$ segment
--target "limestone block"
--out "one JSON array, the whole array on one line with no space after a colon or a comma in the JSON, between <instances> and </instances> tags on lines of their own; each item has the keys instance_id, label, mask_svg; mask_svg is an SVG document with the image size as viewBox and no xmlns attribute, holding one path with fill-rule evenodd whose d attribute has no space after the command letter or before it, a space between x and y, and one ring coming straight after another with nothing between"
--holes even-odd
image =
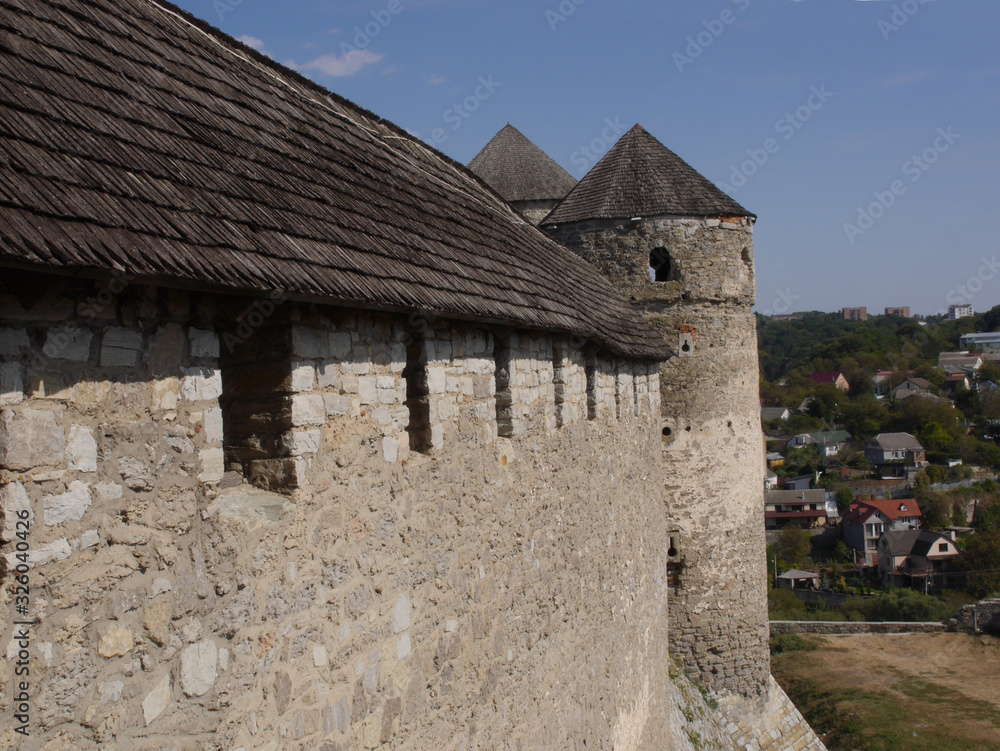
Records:
<instances>
[{"instance_id":1,"label":"limestone block","mask_svg":"<svg viewBox=\"0 0 1000 751\"><path fill-rule=\"evenodd\" d=\"M222 395L222 381L221 372L218 368L206 367L197 367L195 368L180 368L184 376L181 391L183 398L188 401L215 401Z\"/></svg>"},{"instance_id":2,"label":"limestone block","mask_svg":"<svg viewBox=\"0 0 1000 751\"><path fill-rule=\"evenodd\" d=\"M242 486L223 490L219 497L207 507L208 514L217 515L222 520L244 524L250 531L273 524L296 507L287 497L257 489Z\"/></svg>"},{"instance_id":3,"label":"limestone block","mask_svg":"<svg viewBox=\"0 0 1000 751\"><path fill-rule=\"evenodd\" d=\"M386 462L391 463L395 463L399 457L400 441L396 438L387 436L382 439L382 446L383 456Z\"/></svg>"},{"instance_id":4,"label":"limestone block","mask_svg":"<svg viewBox=\"0 0 1000 751\"><path fill-rule=\"evenodd\" d=\"M47 495L43 497L44 521L46 525L52 526L66 522L80 520L92 504L89 484L74 480L69 486L67 492L57 495Z\"/></svg>"},{"instance_id":5,"label":"limestone block","mask_svg":"<svg viewBox=\"0 0 1000 751\"><path fill-rule=\"evenodd\" d=\"M101 655L107 659L123 656L132 650L134 645L134 636L130 630L117 624L113 624L101 639L99 645L98 650Z\"/></svg>"},{"instance_id":6,"label":"limestone block","mask_svg":"<svg viewBox=\"0 0 1000 751\"><path fill-rule=\"evenodd\" d=\"M370 374L372 369L372 364L367 359L344 364L344 369L355 375L361 376Z\"/></svg>"},{"instance_id":7,"label":"limestone block","mask_svg":"<svg viewBox=\"0 0 1000 751\"><path fill-rule=\"evenodd\" d=\"M431 394L445 394L447 383L446 369L443 367L427 367L427 376L428 392Z\"/></svg>"},{"instance_id":8,"label":"limestone block","mask_svg":"<svg viewBox=\"0 0 1000 751\"><path fill-rule=\"evenodd\" d=\"M342 361L350 355L352 348L352 342L350 333L331 333L329 336L329 356Z\"/></svg>"},{"instance_id":9,"label":"limestone block","mask_svg":"<svg viewBox=\"0 0 1000 751\"><path fill-rule=\"evenodd\" d=\"M124 688L124 682L119 680L114 681L99 683L98 688L101 703L106 704L120 701Z\"/></svg>"},{"instance_id":10,"label":"limestone block","mask_svg":"<svg viewBox=\"0 0 1000 751\"><path fill-rule=\"evenodd\" d=\"M104 331L100 355L100 366L105 367L132 367L137 364L143 341L142 332L133 329L110 327Z\"/></svg>"},{"instance_id":11,"label":"limestone block","mask_svg":"<svg viewBox=\"0 0 1000 751\"><path fill-rule=\"evenodd\" d=\"M18 512L27 512L27 520L29 527L33 526L34 520L33 509L28 495L25 486L18 482L10 482L0 488L0 510L3 525L0 539L4 542L9 542L15 539L17 531Z\"/></svg>"},{"instance_id":12,"label":"limestone block","mask_svg":"<svg viewBox=\"0 0 1000 751\"><path fill-rule=\"evenodd\" d=\"M410 633L402 633L397 639L397 657L400 661L406 659L412 653Z\"/></svg>"},{"instance_id":13,"label":"limestone block","mask_svg":"<svg viewBox=\"0 0 1000 751\"><path fill-rule=\"evenodd\" d=\"M15 357L20 355L22 351L30 348L30 340L25 329L4 328L0 328L0 357Z\"/></svg>"},{"instance_id":14,"label":"limestone block","mask_svg":"<svg viewBox=\"0 0 1000 751\"><path fill-rule=\"evenodd\" d=\"M291 399L291 419L293 427L312 426L321 426L325 424L326 418L326 409L323 395L294 395Z\"/></svg>"},{"instance_id":15,"label":"limestone block","mask_svg":"<svg viewBox=\"0 0 1000 751\"><path fill-rule=\"evenodd\" d=\"M144 719L146 726L150 725L154 720L158 718L169 705L171 701L171 678L169 673L163 677L150 694L147 695L142 704Z\"/></svg>"},{"instance_id":16,"label":"limestone block","mask_svg":"<svg viewBox=\"0 0 1000 751\"><path fill-rule=\"evenodd\" d=\"M68 559L72 554L72 549L65 537L50 543L34 546L28 557L28 563L30 567ZM6 555L7 564L9 569L13 569L19 562L15 557L16 553L11 552Z\"/></svg>"},{"instance_id":17,"label":"limestone block","mask_svg":"<svg viewBox=\"0 0 1000 751\"><path fill-rule=\"evenodd\" d=\"M2 362L0 366L0 407L19 404L23 401L24 395L23 391L24 387L21 364L16 362Z\"/></svg>"},{"instance_id":18,"label":"limestone block","mask_svg":"<svg viewBox=\"0 0 1000 751\"><path fill-rule=\"evenodd\" d=\"M398 403L398 392L394 389L378 389L377 398L378 403L385 405Z\"/></svg>"},{"instance_id":19,"label":"limestone block","mask_svg":"<svg viewBox=\"0 0 1000 751\"><path fill-rule=\"evenodd\" d=\"M301 326L293 326L292 331L292 352L295 356L310 359L326 358L331 356L331 344L330 337L325 331Z\"/></svg>"},{"instance_id":20,"label":"limestone block","mask_svg":"<svg viewBox=\"0 0 1000 751\"><path fill-rule=\"evenodd\" d=\"M42 465L59 464L65 459L65 433L54 412L47 410L25 409L18 413L5 409L0 416L0 467L13 470L28 470Z\"/></svg>"},{"instance_id":21,"label":"limestone block","mask_svg":"<svg viewBox=\"0 0 1000 751\"><path fill-rule=\"evenodd\" d=\"M394 633L399 633L409 628L411 624L412 605L408 596L402 596L395 602L393 626Z\"/></svg>"},{"instance_id":22,"label":"limestone block","mask_svg":"<svg viewBox=\"0 0 1000 751\"><path fill-rule=\"evenodd\" d=\"M79 541L79 550L85 550L89 548L98 546L100 543L100 536L97 530L88 530L84 532Z\"/></svg>"},{"instance_id":23,"label":"limestone block","mask_svg":"<svg viewBox=\"0 0 1000 751\"><path fill-rule=\"evenodd\" d=\"M286 433L283 437L283 442L288 453L292 456L302 456L308 454L314 454L318 453L322 444L322 431L318 429L305 431Z\"/></svg>"},{"instance_id":24,"label":"limestone block","mask_svg":"<svg viewBox=\"0 0 1000 751\"><path fill-rule=\"evenodd\" d=\"M175 411L177 407L180 391L180 382L178 378L172 377L159 380L153 381L153 393L151 406L151 410L154 412Z\"/></svg>"},{"instance_id":25,"label":"limestone block","mask_svg":"<svg viewBox=\"0 0 1000 751\"><path fill-rule=\"evenodd\" d=\"M200 472L198 477L201 482L210 483L217 483L221 481L225 473L224 450L221 448L213 448L203 450L199 452L199 460Z\"/></svg>"},{"instance_id":26,"label":"limestone block","mask_svg":"<svg viewBox=\"0 0 1000 751\"><path fill-rule=\"evenodd\" d=\"M83 362L89 360L93 333L73 324L50 329L43 347L43 353L47 358Z\"/></svg>"},{"instance_id":27,"label":"limestone block","mask_svg":"<svg viewBox=\"0 0 1000 751\"><path fill-rule=\"evenodd\" d=\"M312 362L302 361L292 363L291 372L291 390L294 392L308 392L313 391L316 378L316 369Z\"/></svg>"},{"instance_id":28,"label":"limestone block","mask_svg":"<svg viewBox=\"0 0 1000 751\"><path fill-rule=\"evenodd\" d=\"M212 689L217 678L218 656L218 649L214 641L209 638L188 646L181 655L181 688L188 697L202 696Z\"/></svg>"},{"instance_id":29,"label":"limestone block","mask_svg":"<svg viewBox=\"0 0 1000 751\"><path fill-rule=\"evenodd\" d=\"M328 394L323 397L326 413L331 416L345 416L350 412L351 406L351 398L347 396Z\"/></svg>"},{"instance_id":30,"label":"limestone block","mask_svg":"<svg viewBox=\"0 0 1000 751\"><path fill-rule=\"evenodd\" d=\"M97 471L98 446L91 429L78 425L72 425L69 431L66 448L66 460L70 469L89 473Z\"/></svg>"},{"instance_id":31,"label":"limestone block","mask_svg":"<svg viewBox=\"0 0 1000 751\"><path fill-rule=\"evenodd\" d=\"M158 645L164 646L170 638L170 626L172 615L172 604L169 598L159 598L145 606L143 622L150 639Z\"/></svg>"},{"instance_id":32,"label":"limestone block","mask_svg":"<svg viewBox=\"0 0 1000 751\"><path fill-rule=\"evenodd\" d=\"M148 466L140 459L133 457L124 457L118 460L119 472L124 481L126 486L130 489L137 492L146 492L152 490L154 478Z\"/></svg>"},{"instance_id":33,"label":"limestone block","mask_svg":"<svg viewBox=\"0 0 1000 751\"><path fill-rule=\"evenodd\" d=\"M337 362L333 361L325 361L319 366L318 373L318 384L320 389L335 388L339 385L340 374L340 370Z\"/></svg>"},{"instance_id":34,"label":"limestone block","mask_svg":"<svg viewBox=\"0 0 1000 751\"><path fill-rule=\"evenodd\" d=\"M378 400L377 379L373 377L363 376L358 379L359 394L362 405L369 405L376 404Z\"/></svg>"},{"instance_id":35,"label":"limestone block","mask_svg":"<svg viewBox=\"0 0 1000 751\"><path fill-rule=\"evenodd\" d=\"M214 331L197 329L193 328L189 330L190 349L190 353L193 358L218 358L220 355L220 345L219 338Z\"/></svg>"},{"instance_id":36,"label":"limestone block","mask_svg":"<svg viewBox=\"0 0 1000 751\"><path fill-rule=\"evenodd\" d=\"M433 449L441 449L444 445L444 425L439 423L431 426L430 444Z\"/></svg>"},{"instance_id":37,"label":"limestone block","mask_svg":"<svg viewBox=\"0 0 1000 751\"><path fill-rule=\"evenodd\" d=\"M224 431L223 414L221 408L211 408L204 411L205 440L210 443L222 442L224 437Z\"/></svg>"},{"instance_id":38,"label":"limestone block","mask_svg":"<svg viewBox=\"0 0 1000 751\"><path fill-rule=\"evenodd\" d=\"M318 646L313 649L313 658L314 666L318 668L326 667L328 663L328 656L326 648L323 646Z\"/></svg>"},{"instance_id":39,"label":"limestone block","mask_svg":"<svg viewBox=\"0 0 1000 751\"><path fill-rule=\"evenodd\" d=\"M94 492L99 502L105 503L122 498L124 493L123 487L115 483L101 483L94 487Z\"/></svg>"}]
</instances>

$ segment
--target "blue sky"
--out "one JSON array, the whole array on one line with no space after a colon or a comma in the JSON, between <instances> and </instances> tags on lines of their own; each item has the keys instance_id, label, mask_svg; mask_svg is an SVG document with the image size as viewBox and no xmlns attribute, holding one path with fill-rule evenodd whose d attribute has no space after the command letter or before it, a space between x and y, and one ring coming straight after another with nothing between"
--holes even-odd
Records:
<instances>
[{"instance_id":1,"label":"blue sky","mask_svg":"<svg viewBox=\"0 0 1000 751\"><path fill-rule=\"evenodd\" d=\"M966 300L982 311L1000 303L1000 249L994 225L1000 212L1000 4L993 0L526 0L295 0L181 0L180 6L344 96L411 131L465 164L509 121L578 178L616 140L619 130L639 123L759 217L756 233L758 310L779 312L867 305L870 311L903 304L924 315Z\"/></svg>"}]
</instances>

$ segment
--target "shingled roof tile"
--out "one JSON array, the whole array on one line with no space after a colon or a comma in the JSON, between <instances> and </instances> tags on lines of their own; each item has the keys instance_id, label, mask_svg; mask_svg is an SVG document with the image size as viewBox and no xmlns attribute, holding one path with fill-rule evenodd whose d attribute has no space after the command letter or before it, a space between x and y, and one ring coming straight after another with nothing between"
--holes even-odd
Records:
<instances>
[{"instance_id":1,"label":"shingled roof tile","mask_svg":"<svg viewBox=\"0 0 1000 751\"><path fill-rule=\"evenodd\" d=\"M543 221L543 225L562 224L590 220L664 216L717 217L752 217L750 213L646 131L640 124L626 133L576 186L573 190Z\"/></svg>"},{"instance_id":2,"label":"shingled roof tile","mask_svg":"<svg viewBox=\"0 0 1000 751\"><path fill-rule=\"evenodd\" d=\"M135 278L245 292L282 292L290 297L462 318L581 335L620 355L646 359L669 357L667 345L597 271L526 223L470 171L387 122L264 57L168 3L142 0L0 0L0 160L8 163L0 173L0 264L29 264L56 271L113 270Z\"/></svg>"},{"instance_id":3,"label":"shingled roof tile","mask_svg":"<svg viewBox=\"0 0 1000 751\"><path fill-rule=\"evenodd\" d=\"M507 124L482 150L469 164L469 168L508 201L531 201L562 200L578 183L570 174L512 125Z\"/></svg>"}]
</instances>

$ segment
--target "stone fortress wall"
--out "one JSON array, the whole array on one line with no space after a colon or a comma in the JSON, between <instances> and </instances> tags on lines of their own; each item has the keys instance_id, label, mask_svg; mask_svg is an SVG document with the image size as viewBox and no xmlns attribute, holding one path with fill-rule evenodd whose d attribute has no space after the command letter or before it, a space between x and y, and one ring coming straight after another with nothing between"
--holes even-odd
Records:
<instances>
[{"instance_id":1,"label":"stone fortress wall","mask_svg":"<svg viewBox=\"0 0 1000 751\"><path fill-rule=\"evenodd\" d=\"M17 567L16 513L30 515L32 725L47 749L234 749L514 748L663 748L669 746L670 688L667 624L668 527L662 511L659 372L656 365L612 359L561 336L262 299L218 296L111 282L53 280L49 294L27 311L9 295L0 296L0 495L4 520L2 555L9 569ZM2 646L16 655L10 586L4 586L0 614ZM16 747L9 692L0 693L0 747ZM0 661L0 684L9 687L13 662Z\"/></svg>"},{"instance_id":2,"label":"stone fortress wall","mask_svg":"<svg viewBox=\"0 0 1000 751\"><path fill-rule=\"evenodd\" d=\"M687 674L712 690L728 690L760 701L770 691L756 329L752 312L754 289L752 220L746 218L718 219L650 217L628 221L588 221L547 228L548 233L599 268L675 346L678 356L663 364L660 375L662 399L666 515L672 536L671 579L671 654L684 663ZM651 281L651 262L660 265L660 281Z\"/></svg>"}]
</instances>

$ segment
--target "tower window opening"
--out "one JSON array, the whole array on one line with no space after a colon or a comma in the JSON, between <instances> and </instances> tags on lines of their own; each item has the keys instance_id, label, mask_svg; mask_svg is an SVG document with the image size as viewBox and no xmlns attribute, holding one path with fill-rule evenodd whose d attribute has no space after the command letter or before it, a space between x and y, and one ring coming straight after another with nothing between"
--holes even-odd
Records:
<instances>
[{"instance_id":1,"label":"tower window opening","mask_svg":"<svg viewBox=\"0 0 1000 751\"><path fill-rule=\"evenodd\" d=\"M650 277L653 282L667 282L676 280L676 271L675 266L669 252L664 247L659 247L651 250L649 261L649 269Z\"/></svg>"}]
</instances>

